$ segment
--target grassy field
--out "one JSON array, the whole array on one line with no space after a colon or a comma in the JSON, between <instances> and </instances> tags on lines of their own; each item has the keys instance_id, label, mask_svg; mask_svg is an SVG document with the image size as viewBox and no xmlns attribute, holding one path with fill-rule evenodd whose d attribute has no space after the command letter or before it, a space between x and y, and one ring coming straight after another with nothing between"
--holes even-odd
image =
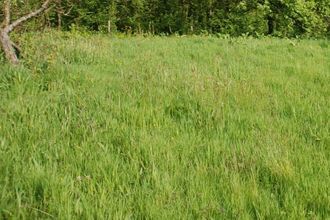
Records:
<instances>
[{"instance_id":1,"label":"grassy field","mask_svg":"<svg viewBox=\"0 0 330 220\"><path fill-rule=\"evenodd\" d=\"M1 63L0 74L0 219L164 219L329 219L330 213L330 43L325 40L246 39L242 38L224 39L208 37L109 37L100 35L88 36L49 33L42 35L24 35L24 66L13 68Z\"/></svg>"}]
</instances>

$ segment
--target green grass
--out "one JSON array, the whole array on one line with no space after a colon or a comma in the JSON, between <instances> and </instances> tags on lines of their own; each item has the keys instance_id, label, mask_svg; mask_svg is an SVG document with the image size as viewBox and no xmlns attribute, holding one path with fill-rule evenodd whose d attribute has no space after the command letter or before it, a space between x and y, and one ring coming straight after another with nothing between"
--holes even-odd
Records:
<instances>
[{"instance_id":1,"label":"green grass","mask_svg":"<svg viewBox=\"0 0 330 220\"><path fill-rule=\"evenodd\" d=\"M328 219L330 215L330 45L328 40L242 39L220 39L212 37L110 37L99 35L81 37L75 35L50 33L42 35L24 35L25 49L25 61L22 67L13 68L1 63L0 71L0 219L125 219Z\"/></svg>"}]
</instances>

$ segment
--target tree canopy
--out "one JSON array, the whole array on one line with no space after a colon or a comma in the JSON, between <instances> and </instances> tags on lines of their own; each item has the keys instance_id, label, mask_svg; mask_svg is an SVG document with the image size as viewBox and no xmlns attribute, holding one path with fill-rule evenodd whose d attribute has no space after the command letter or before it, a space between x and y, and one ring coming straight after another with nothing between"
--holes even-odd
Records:
<instances>
[{"instance_id":1,"label":"tree canopy","mask_svg":"<svg viewBox=\"0 0 330 220\"><path fill-rule=\"evenodd\" d=\"M62 29L66 30L79 27L87 30L98 31L115 31L139 33L146 32L160 34L174 34L172 33L184 34L217 33L237 36L245 34L254 36L269 35L284 37L307 36L329 36L330 30L330 1L326 0L202 0L204 1L196 0L53 0L55 5L55 9L48 13L46 17L38 22ZM29 10L42 1L34 0L24 0L20 1L14 1L16 6L15 11L16 14L21 14L25 11ZM1 21L4 15L0 14Z\"/></svg>"}]
</instances>

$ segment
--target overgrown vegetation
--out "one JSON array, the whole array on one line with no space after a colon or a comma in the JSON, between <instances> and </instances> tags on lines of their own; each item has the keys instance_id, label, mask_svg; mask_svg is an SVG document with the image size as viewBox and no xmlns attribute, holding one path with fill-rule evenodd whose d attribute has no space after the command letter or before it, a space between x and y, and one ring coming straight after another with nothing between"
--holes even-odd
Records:
<instances>
[{"instance_id":1,"label":"overgrown vegetation","mask_svg":"<svg viewBox=\"0 0 330 220\"><path fill-rule=\"evenodd\" d=\"M209 0L134 0L126 1L116 0L52 0L54 7L40 20L30 23L30 27L37 28L45 26L50 26L65 30L84 29L95 31L110 32L144 33L163 34L190 34L213 33L228 34L232 36L250 35L255 36L271 35L281 37L320 37L329 36L330 26L330 1L326 0ZM14 17L28 12L40 5L41 0L24 0L22 1L11 1L16 5ZM0 21L3 16L0 11Z\"/></svg>"},{"instance_id":2,"label":"overgrown vegetation","mask_svg":"<svg viewBox=\"0 0 330 220\"><path fill-rule=\"evenodd\" d=\"M330 46L327 40L293 40L236 38L224 39L212 37L109 37L101 35L83 36L67 33L23 34L23 65L14 68L4 64L0 67L0 219L20 218L107 219L111 218L168 219L202 218L211 219L325 219L330 216L329 185L330 108L329 104L330 84Z\"/></svg>"}]
</instances>

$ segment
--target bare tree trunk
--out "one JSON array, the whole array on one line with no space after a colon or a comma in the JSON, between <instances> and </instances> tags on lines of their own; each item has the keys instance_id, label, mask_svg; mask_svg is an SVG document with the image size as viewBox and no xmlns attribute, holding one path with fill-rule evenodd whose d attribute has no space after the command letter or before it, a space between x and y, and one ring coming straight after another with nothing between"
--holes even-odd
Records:
<instances>
[{"instance_id":1,"label":"bare tree trunk","mask_svg":"<svg viewBox=\"0 0 330 220\"><path fill-rule=\"evenodd\" d=\"M59 11L57 14L58 26L59 27L57 27L59 31L62 30L62 15Z\"/></svg>"},{"instance_id":2,"label":"bare tree trunk","mask_svg":"<svg viewBox=\"0 0 330 220\"><path fill-rule=\"evenodd\" d=\"M111 34L111 20L108 20L108 34Z\"/></svg>"},{"instance_id":3,"label":"bare tree trunk","mask_svg":"<svg viewBox=\"0 0 330 220\"><path fill-rule=\"evenodd\" d=\"M19 60L15 50L15 48L10 39L9 34L7 31L0 29L0 42L6 58L11 64L16 65L19 63Z\"/></svg>"},{"instance_id":4,"label":"bare tree trunk","mask_svg":"<svg viewBox=\"0 0 330 220\"><path fill-rule=\"evenodd\" d=\"M74 7L74 3L71 3L71 5L66 4L67 5L63 5L63 4L62 0L52 0L55 2L56 6L55 10L57 17L57 26L58 30L62 30L62 22L64 17L69 15ZM70 6L70 8L66 8L69 7ZM67 11L64 10L68 9L67 10Z\"/></svg>"},{"instance_id":5,"label":"bare tree trunk","mask_svg":"<svg viewBox=\"0 0 330 220\"><path fill-rule=\"evenodd\" d=\"M4 3L4 21L1 23L0 28L0 41L1 47L3 50L5 54L6 59L12 64L15 65L19 64L19 61L18 56L16 52L16 48L17 48L14 43L10 40L10 32L11 32L18 26L28 20L32 18L37 16L48 8L48 6L51 1L52 0L46 0L39 9L36 10L22 17L11 23L11 17L10 13L11 7L10 0L5 0Z\"/></svg>"},{"instance_id":6,"label":"bare tree trunk","mask_svg":"<svg viewBox=\"0 0 330 220\"><path fill-rule=\"evenodd\" d=\"M57 22L57 27L59 31L62 29L62 17L63 11L62 4L62 0L56 0L57 8L56 6Z\"/></svg>"}]
</instances>

